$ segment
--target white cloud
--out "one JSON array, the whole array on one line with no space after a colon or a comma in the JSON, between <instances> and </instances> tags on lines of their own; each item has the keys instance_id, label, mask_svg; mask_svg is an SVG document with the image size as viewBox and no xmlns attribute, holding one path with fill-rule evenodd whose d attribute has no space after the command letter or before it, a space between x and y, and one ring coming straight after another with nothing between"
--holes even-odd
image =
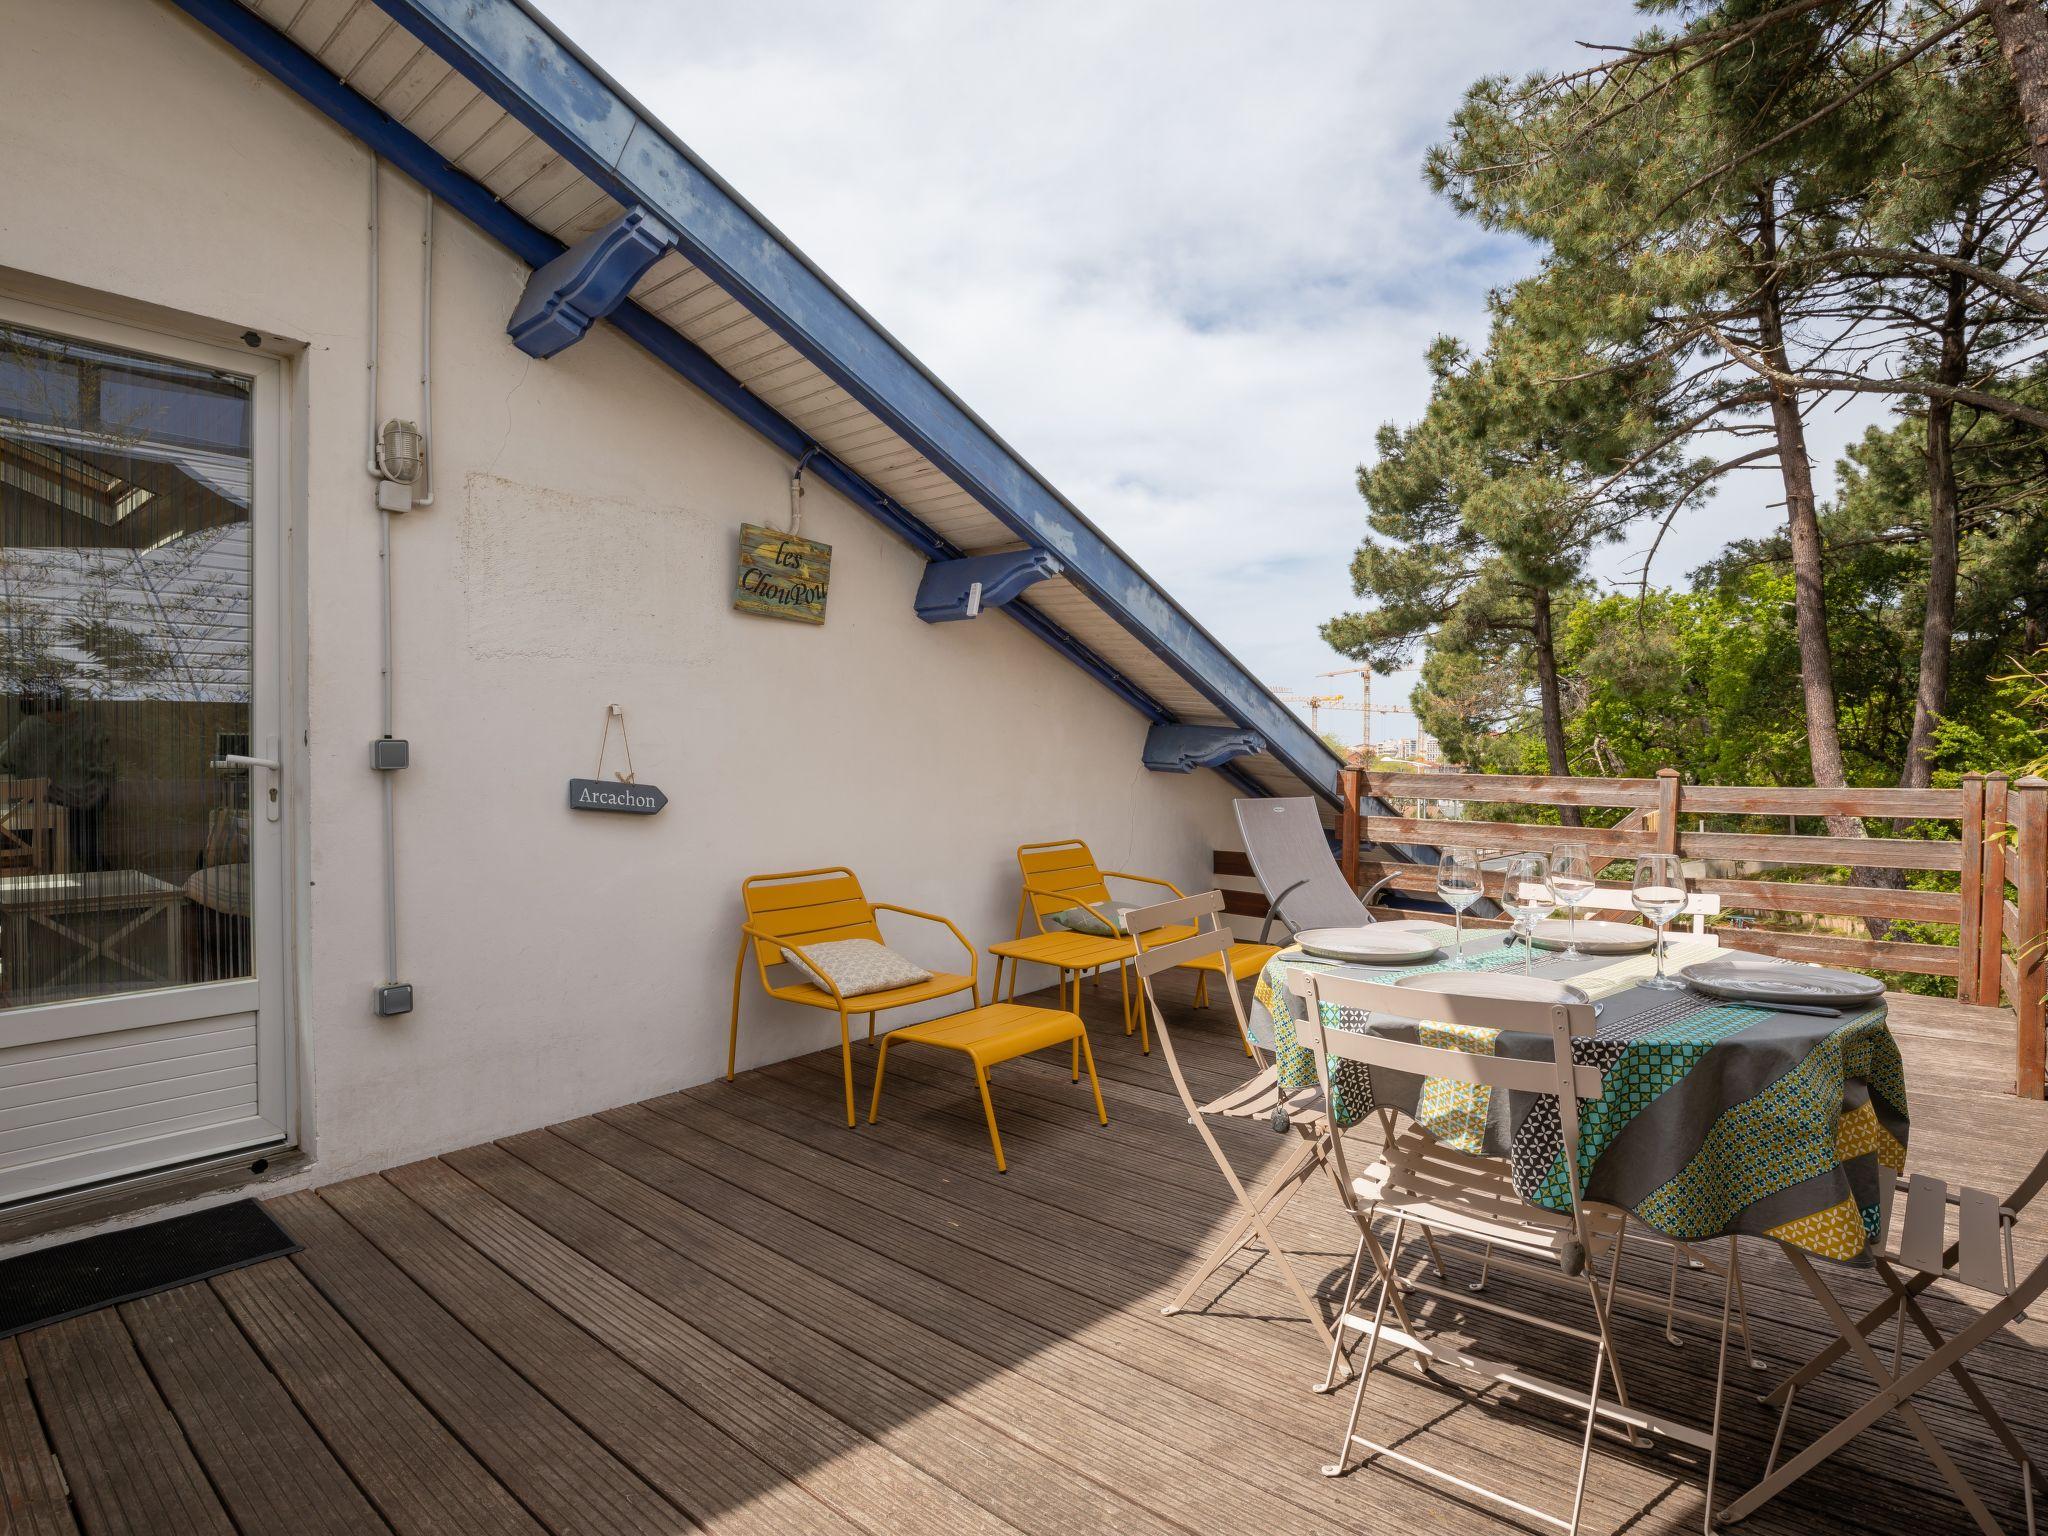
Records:
<instances>
[{"instance_id":1,"label":"white cloud","mask_svg":"<svg viewBox=\"0 0 2048 1536\"><path fill-rule=\"evenodd\" d=\"M1304 689L1342 661L1316 635L1320 621L1352 605L1346 569L1363 524L1352 476L1380 421L1412 419L1424 400L1423 348L1436 332L1481 333L1485 292L1529 269L1529 248L1461 222L1423 186L1419 164L1470 80L1485 72L1518 73L1571 59L1576 38L1625 36L1636 20L1623 3L1552 7L1460 0L1417 6L1052 1L1024 7L882 0L867 5L546 0L551 16L1135 557L1266 682ZM1675 579L1732 533L1771 526L1770 494L1752 481L1666 545L1657 573ZM1406 701L1404 679L1377 686L1382 702ZM1380 716L1378 735L1405 733L1408 722Z\"/></svg>"}]
</instances>

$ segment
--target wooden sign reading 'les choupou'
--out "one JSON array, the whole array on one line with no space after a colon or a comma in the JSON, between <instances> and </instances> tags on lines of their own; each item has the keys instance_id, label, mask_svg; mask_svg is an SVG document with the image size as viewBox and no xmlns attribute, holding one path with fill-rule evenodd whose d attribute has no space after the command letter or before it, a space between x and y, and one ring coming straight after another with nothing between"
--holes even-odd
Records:
<instances>
[{"instance_id":1,"label":"wooden sign reading 'les choupou'","mask_svg":"<svg viewBox=\"0 0 2048 1536\"><path fill-rule=\"evenodd\" d=\"M830 571L831 546L759 525L741 525L738 567L733 606L740 611L813 624L824 623Z\"/></svg>"}]
</instances>

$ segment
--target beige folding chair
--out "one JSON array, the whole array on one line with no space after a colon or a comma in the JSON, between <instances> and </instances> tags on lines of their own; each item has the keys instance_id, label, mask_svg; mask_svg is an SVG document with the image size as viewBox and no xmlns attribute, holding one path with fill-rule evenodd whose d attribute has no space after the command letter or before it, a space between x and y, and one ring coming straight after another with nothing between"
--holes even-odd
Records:
<instances>
[{"instance_id":1,"label":"beige folding chair","mask_svg":"<svg viewBox=\"0 0 2048 1536\"><path fill-rule=\"evenodd\" d=\"M1290 1092L1281 1085L1273 1058L1251 1035L1236 981L1225 971L1217 973L1243 1041L1262 1069L1244 1083L1208 1103L1198 1103L1179 1063L1167 1022L1157 1000L1154 979L1159 973L1229 952L1234 936L1222 926L1223 896L1217 890L1129 911L1125 919L1139 949L1136 961L1143 1007L1148 1010L1170 1073L1188 1115L1231 1190L1240 1211L1236 1218L1219 1236L1174 1299L1161 1309L1167 1315L1179 1314L1218 1268L1254 1240L1260 1242L1324 1344L1335 1347L1320 1306L1300 1281L1272 1233L1271 1223L1310 1179L1326 1165L1328 1146L1320 1094L1312 1089ZM1299 1136L1298 1148L1256 1191L1248 1193L1207 1123L1212 1118L1272 1123ZM1147 948L1147 934L1195 928L1193 935Z\"/></svg>"},{"instance_id":2,"label":"beige folding chair","mask_svg":"<svg viewBox=\"0 0 2048 1536\"><path fill-rule=\"evenodd\" d=\"M1353 1446L1530 1518L1578 1532L1596 1428L1605 1423L1639 1446L1645 1433L1686 1445L1707 1455L1706 1528L1710 1530L1736 1253L1731 1239L1711 1428L1706 1433L1631 1405L1610 1327L1611 1290L1627 1228L1622 1210L1585 1201L1578 1174L1579 1100L1601 1097L1601 1072L1573 1062L1571 1039L1593 1034L1592 1006L1416 992L1303 968L1290 972L1290 987L1304 1000L1295 1038L1311 1052L1325 1101L1331 1098L1331 1060L1357 1061L1369 1070L1498 1092L1554 1095L1572 1209L1564 1214L1528 1204L1513 1188L1507 1160L1452 1149L1412 1122L1401 1129L1384 1103L1375 1103L1385 1140L1382 1154L1362 1176L1350 1176L1342 1137L1333 1138L1328 1155L1360 1238L1338 1319L1329 1377L1334 1380L1347 1333L1364 1335L1358 1385L1336 1462L1323 1467L1329 1477L1348 1472ZM1377 1350L1385 1344L1428 1365L1444 1366L1581 1410L1586 1416L1569 1517L1561 1517L1357 1433ZM1461 1238L1531 1260L1546 1260L1585 1288L1593 1330L1401 1274L1395 1263L1410 1225L1431 1238ZM1418 1330L1407 1303L1421 1293L1590 1344L1595 1352L1590 1384L1581 1390L1469 1352ZM1330 1026L1325 1006L1409 1021L1426 1005L1431 1027L1412 1041ZM1481 1053L1475 1047L1510 1031L1547 1038L1545 1052L1535 1058ZM1369 1314L1355 1307L1362 1263L1370 1255L1376 1296ZM1395 1217L1391 1242L1382 1246L1373 1222L1382 1213ZM1470 1030L1473 1050L1423 1040L1455 1038ZM1612 1380L1613 1401L1603 1400L1602 1379ZM1598 1275L1603 1257L1609 1268L1605 1286Z\"/></svg>"},{"instance_id":3,"label":"beige folding chair","mask_svg":"<svg viewBox=\"0 0 2048 1536\"><path fill-rule=\"evenodd\" d=\"M1896 1412L1985 1536L2002 1536L2003 1530L1913 1405L1911 1397L1943 1374L1951 1376L2020 1468L2027 1531L2036 1532L2035 1492L2048 1482L1963 1363L1969 1353L2005 1328L2048 1288L2048 1258L2021 1279L2016 1270L2012 1237L2019 1212L2048 1184L2047 1153L2006 1199L1929 1176L1881 1174L1878 1236L1869 1252L1888 1295L1859 1320L1850 1316L1804 1253L1788 1245L1784 1250L1840 1336L1764 1398L1782 1407L1763 1480L1728 1507L1723 1521L1738 1521L1774 1497L1888 1412ZM1847 1354L1854 1354L1877 1388L1874 1395L1781 1468L1775 1466L1797 1393ZM1968 1325L1949 1337L1934 1324L1918 1298L1942 1278L1991 1301ZM1902 1370L1908 1318L1928 1346L1928 1353L1909 1369ZM1888 1365L1869 1342L1873 1332L1897 1318Z\"/></svg>"}]
</instances>

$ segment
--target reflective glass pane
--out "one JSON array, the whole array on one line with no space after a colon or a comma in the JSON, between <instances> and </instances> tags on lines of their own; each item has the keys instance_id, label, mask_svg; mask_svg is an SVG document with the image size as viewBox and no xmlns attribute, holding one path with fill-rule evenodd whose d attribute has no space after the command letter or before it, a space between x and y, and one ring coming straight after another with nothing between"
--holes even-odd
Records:
<instances>
[{"instance_id":1,"label":"reflective glass pane","mask_svg":"<svg viewBox=\"0 0 2048 1536\"><path fill-rule=\"evenodd\" d=\"M248 377L0 324L0 819L0 1005L13 1007L250 975L250 783L245 769L218 764L225 754L250 752L252 401Z\"/></svg>"}]
</instances>

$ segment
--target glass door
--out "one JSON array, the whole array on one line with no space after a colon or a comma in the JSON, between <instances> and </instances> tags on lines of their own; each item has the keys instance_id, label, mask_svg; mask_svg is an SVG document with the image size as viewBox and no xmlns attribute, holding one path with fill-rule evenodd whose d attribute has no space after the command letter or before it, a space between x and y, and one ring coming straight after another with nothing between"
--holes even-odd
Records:
<instances>
[{"instance_id":1,"label":"glass door","mask_svg":"<svg viewBox=\"0 0 2048 1536\"><path fill-rule=\"evenodd\" d=\"M283 1140L290 1130L282 1005L281 814L277 694L277 367L259 355L217 352L0 302L0 1205Z\"/></svg>"}]
</instances>

